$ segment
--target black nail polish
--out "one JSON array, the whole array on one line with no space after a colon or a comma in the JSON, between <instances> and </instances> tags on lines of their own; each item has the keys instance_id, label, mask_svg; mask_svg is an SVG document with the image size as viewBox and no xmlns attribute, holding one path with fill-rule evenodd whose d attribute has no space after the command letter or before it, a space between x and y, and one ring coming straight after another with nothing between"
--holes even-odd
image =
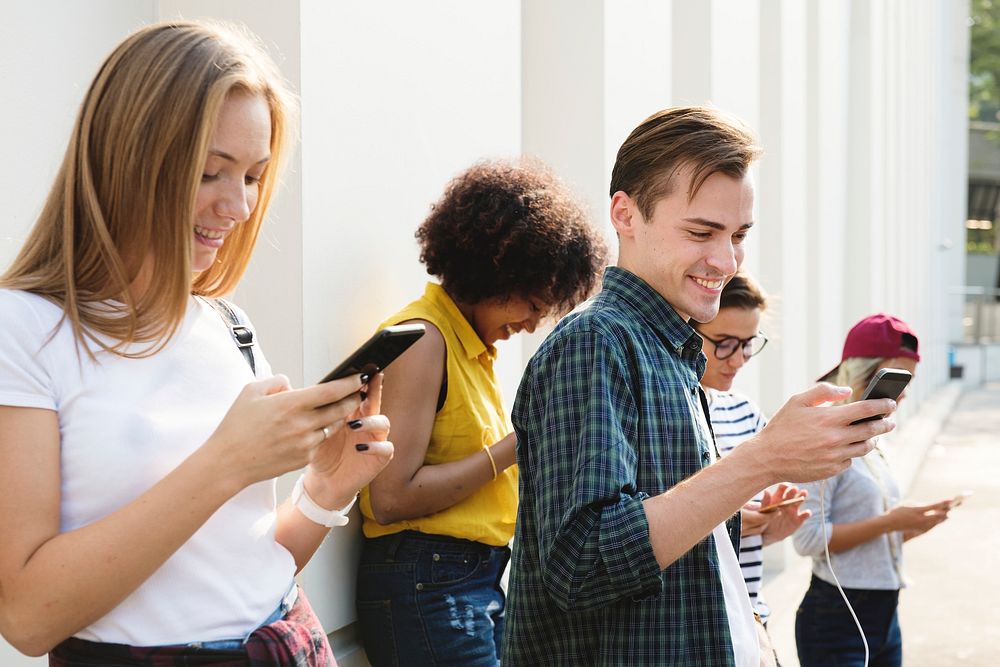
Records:
<instances>
[{"instance_id":1,"label":"black nail polish","mask_svg":"<svg viewBox=\"0 0 1000 667\"><path fill-rule=\"evenodd\" d=\"M348 422L348 426L353 430L355 430L360 429L362 425L362 421L359 419L355 420L353 420Z\"/></svg>"},{"instance_id":2,"label":"black nail polish","mask_svg":"<svg viewBox=\"0 0 1000 667\"><path fill-rule=\"evenodd\" d=\"M370 379L370 375L367 373L362 373L360 377L360 381L362 385L363 385L368 383Z\"/></svg>"},{"instance_id":3,"label":"black nail polish","mask_svg":"<svg viewBox=\"0 0 1000 667\"><path fill-rule=\"evenodd\" d=\"M369 449L369 445L365 443L359 443L357 444L356 445L356 450L360 452L363 452L368 450Z\"/></svg>"},{"instance_id":4,"label":"black nail polish","mask_svg":"<svg viewBox=\"0 0 1000 667\"><path fill-rule=\"evenodd\" d=\"M366 400L368 393L365 391L360 391L360 397L362 401Z\"/></svg>"}]
</instances>

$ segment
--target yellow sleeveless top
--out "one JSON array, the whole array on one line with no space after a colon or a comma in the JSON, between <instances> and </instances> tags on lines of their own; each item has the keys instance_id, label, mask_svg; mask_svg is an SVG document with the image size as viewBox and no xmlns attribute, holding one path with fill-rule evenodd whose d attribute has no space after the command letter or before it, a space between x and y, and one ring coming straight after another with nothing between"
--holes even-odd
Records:
<instances>
[{"instance_id":1,"label":"yellow sleeveless top","mask_svg":"<svg viewBox=\"0 0 1000 667\"><path fill-rule=\"evenodd\" d=\"M414 319L421 319L432 323L441 331L446 348L447 396L435 419L425 458L425 464L438 464L460 459L480 451L484 445L494 444L513 430L504 406L493 368L496 351L493 346L486 346L440 285L428 283L422 298L410 304L383 323L379 328ZM424 517L383 525L375 522L368 488L362 489L360 502L365 537L377 537L409 530L470 540L494 546L504 546L512 539L516 518L518 477L516 465L500 473L498 477L452 507Z\"/></svg>"}]
</instances>

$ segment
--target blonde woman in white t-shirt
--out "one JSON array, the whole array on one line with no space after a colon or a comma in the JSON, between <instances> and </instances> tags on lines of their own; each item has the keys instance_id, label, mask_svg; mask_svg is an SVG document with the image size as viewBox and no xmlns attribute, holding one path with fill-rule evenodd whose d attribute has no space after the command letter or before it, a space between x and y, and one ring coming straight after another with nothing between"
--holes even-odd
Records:
<instances>
[{"instance_id":1,"label":"blonde woman in white t-shirt","mask_svg":"<svg viewBox=\"0 0 1000 667\"><path fill-rule=\"evenodd\" d=\"M273 376L256 343L246 358L233 338L253 331L242 312L233 307L236 332L208 300L232 292L246 267L288 148L293 105L279 75L248 34L223 26L182 22L149 26L126 38L105 61L84 98L61 170L27 242L0 280L0 567L0 631L13 646L30 655L50 653L51 664L132 664L151 653L180 665L192 651L210 662L286 664L296 653L310 664L333 664L325 635L293 580L364 485L392 458L388 419L379 414L380 378L352 377L294 391L284 376ZM275 477L305 467L292 499L276 503Z\"/></svg>"}]
</instances>

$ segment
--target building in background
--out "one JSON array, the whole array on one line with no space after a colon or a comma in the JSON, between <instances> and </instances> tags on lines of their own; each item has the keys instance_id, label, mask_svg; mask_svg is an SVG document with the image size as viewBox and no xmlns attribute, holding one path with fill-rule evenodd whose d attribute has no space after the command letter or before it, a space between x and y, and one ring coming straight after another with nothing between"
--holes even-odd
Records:
<instances>
[{"instance_id":1,"label":"building in background","mask_svg":"<svg viewBox=\"0 0 1000 667\"><path fill-rule=\"evenodd\" d=\"M746 266L778 300L766 326L771 343L765 355L741 376L741 388L770 412L839 359L841 341L850 324L874 310L894 311L920 331L923 365L900 419L913 412L948 380L948 344L962 337L963 297L955 291L965 280L969 7L950 0L393 0L380 2L301 0L87 0L12 0L0 8L0 137L8 158L0 162L0 267L6 266L24 238L55 174L77 106L102 57L133 28L160 19L214 17L243 22L260 35L301 97L302 139L237 300L252 315L272 365L298 385L315 381L368 334L383 316L415 297L424 277L412 233L447 180L476 159L531 153L549 162L575 188L610 235L607 183L617 147L632 128L653 111L674 104L710 103L741 116L758 131L766 153L756 172L759 203ZM352 629L357 520L334 533L301 576L343 666L364 663ZM509 405L524 363L541 340L537 333L502 347L499 368ZM0 645L0 664L19 665L21 661Z\"/></svg>"},{"instance_id":2,"label":"building in background","mask_svg":"<svg viewBox=\"0 0 1000 667\"><path fill-rule=\"evenodd\" d=\"M967 254L964 286L961 290L965 300L962 335L955 345L955 375L972 384L1000 378L1000 250L996 228L1000 221L1000 85L1000 6L990 0L970 0L970 49L968 193L965 246Z\"/></svg>"}]
</instances>

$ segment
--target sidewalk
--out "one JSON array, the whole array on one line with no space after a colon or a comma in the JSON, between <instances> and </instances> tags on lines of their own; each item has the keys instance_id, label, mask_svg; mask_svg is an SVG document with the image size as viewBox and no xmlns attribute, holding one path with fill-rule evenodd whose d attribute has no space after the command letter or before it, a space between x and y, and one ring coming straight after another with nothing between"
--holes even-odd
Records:
<instances>
[{"instance_id":1,"label":"sidewalk","mask_svg":"<svg viewBox=\"0 0 1000 667\"><path fill-rule=\"evenodd\" d=\"M911 585L901 594L900 620L904 641L905 667L937 667L946 666L993 667L1000 664L1000 614L997 610L1000 586L993 578L1000 568L1000 466L1000 385L966 389L959 397L957 385L950 385L931 399L900 429L891 455L907 500L935 502L965 490L975 491L965 504L953 511L949 520L928 534L905 544L905 570ZM794 614L809 581L810 562L791 552L786 570L765 580L764 593L774 612L768 625L784 667L798 667L794 643Z\"/></svg>"}]
</instances>

